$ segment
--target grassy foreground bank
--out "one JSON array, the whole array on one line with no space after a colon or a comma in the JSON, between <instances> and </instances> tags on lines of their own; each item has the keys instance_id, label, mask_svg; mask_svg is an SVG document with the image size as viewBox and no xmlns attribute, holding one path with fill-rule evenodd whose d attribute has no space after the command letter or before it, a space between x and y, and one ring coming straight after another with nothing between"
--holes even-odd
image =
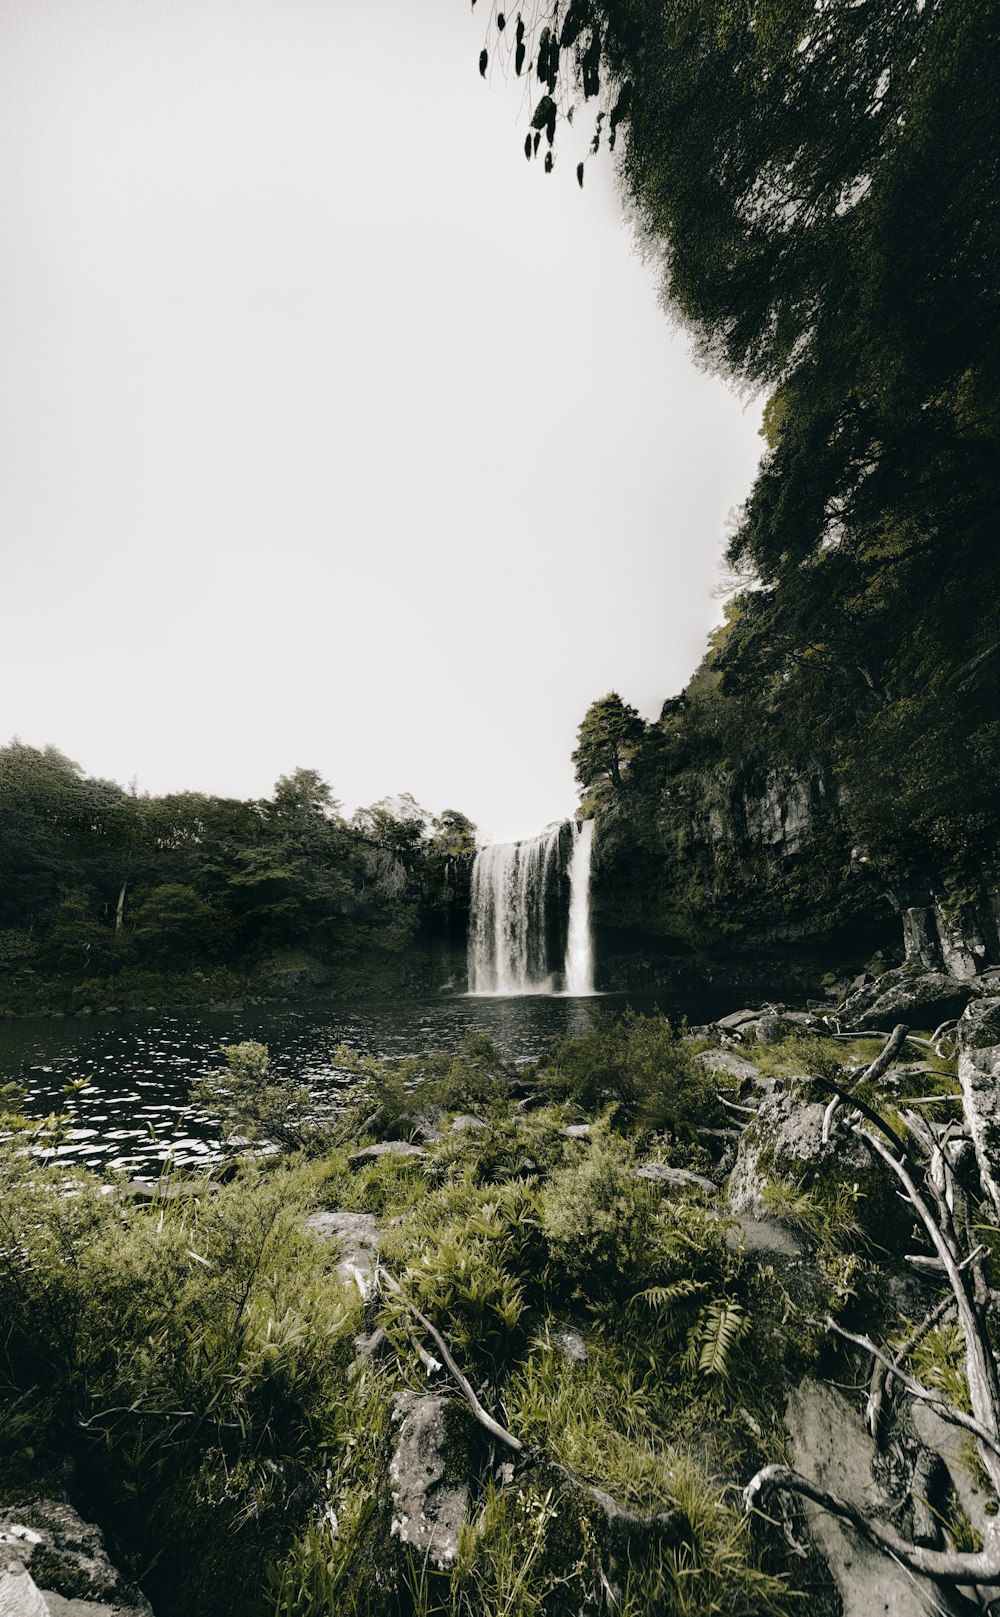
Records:
<instances>
[{"instance_id":1,"label":"grassy foreground bank","mask_svg":"<svg viewBox=\"0 0 1000 1617\"><path fill-rule=\"evenodd\" d=\"M885 1214L848 1175L772 1186L774 1214L797 1228L795 1259L751 1245L722 1197L741 1079L703 1059L708 1041L677 1034L663 1018L631 1016L559 1045L539 1068L513 1069L483 1037L471 1039L461 1054L396 1065L354 1060L355 1092L347 1114L316 1120L306 1094L271 1083L262 1046L236 1046L199 1098L217 1110L244 1152L203 1182L144 1203L80 1170L40 1163L15 1133L0 1153L0 1451L7 1500L23 1500L72 1458L80 1504L104 1523L120 1565L150 1596L159 1617L484 1614L615 1612L684 1617L769 1613L830 1610L821 1566L790 1552L783 1535L743 1515L739 1490L760 1463L783 1459L786 1388L829 1351L817 1319L847 1316L877 1292ZM447 1407L441 1465L465 1502L455 1545L443 1559L409 1544L394 1502L402 1394L434 1392ZM796 1036L748 1051L768 1080L837 1069L878 1049ZM364 1215L378 1245L378 1264L344 1266L344 1239L324 1240L306 1220L322 1209ZM475 1417L453 1369L516 1448L490 1435ZM253 1159L244 1146L255 1134L281 1143L281 1155Z\"/></svg>"}]
</instances>

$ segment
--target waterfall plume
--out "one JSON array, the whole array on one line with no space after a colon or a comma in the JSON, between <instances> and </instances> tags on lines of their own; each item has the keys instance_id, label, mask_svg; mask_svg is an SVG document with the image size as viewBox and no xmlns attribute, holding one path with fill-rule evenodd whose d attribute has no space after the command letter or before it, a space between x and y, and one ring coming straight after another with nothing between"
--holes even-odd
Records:
<instances>
[{"instance_id":1,"label":"waterfall plume","mask_svg":"<svg viewBox=\"0 0 1000 1617\"><path fill-rule=\"evenodd\" d=\"M586 996L594 994L594 979L593 949L590 918L590 882L594 823L592 819L580 823L576 828L569 868L570 893L568 929L565 963L565 992L571 995Z\"/></svg>"},{"instance_id":2,"label":"waterfall plume","mask_svg":"<svg viewBox=\"0 0 1000 1617\"><path fill-rule=\"evenodd\" d=\"M493 844L479 849L473 866L468 941L468 982L470 995L510 996L564 992L576 995L593 994L593 956L589 911L590 869L593 823L557 825L536 838L515 843Z\"/></svg>"},{"instance_id":3,"label":"waterfall plume","mask_svg":"<svg viewBox=\"0 0 1000 1617\"><path fill-rule=\"evenodd\" d=\"M468 957L469 965L469 991L473 994L517 995L553 992L548 936L554 881L559 875L559 847L561 827L556 827L538 837L517 843L490 845L478 851L473 869Z\"/></svg>"}]
</instances>

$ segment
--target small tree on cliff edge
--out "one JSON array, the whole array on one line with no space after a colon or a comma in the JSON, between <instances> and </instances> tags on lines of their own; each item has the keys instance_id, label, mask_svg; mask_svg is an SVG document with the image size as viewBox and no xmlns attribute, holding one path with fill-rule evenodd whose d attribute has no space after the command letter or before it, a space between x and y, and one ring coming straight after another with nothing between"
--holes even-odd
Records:
<instances>
[{"instance_id":1,"label":"small tree on cliff edge","mask_svg":"<svg viewBox=\"0 0 1000 1617\"><path fill-rule=\"evenodd\" d=\"M623 702L618 693L612 692L591 704L578 730L578 745L572 756L578 782L586 794L608 781L617 792L622 787L623 773L644 735L646 726L636 709Z\"/></svg>"}]
</instances>

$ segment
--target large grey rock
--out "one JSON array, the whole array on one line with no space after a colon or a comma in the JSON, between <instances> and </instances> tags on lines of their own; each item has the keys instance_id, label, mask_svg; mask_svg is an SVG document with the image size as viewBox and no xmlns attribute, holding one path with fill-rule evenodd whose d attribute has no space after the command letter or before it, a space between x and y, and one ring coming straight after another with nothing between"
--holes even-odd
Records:
<instances>
[{"instance_id":1,"label":"large grey rock","mask_svg":"<svg viewBox=\"0 0 1000 1617\"><path fill-rule=\"evenodd\" d=\"M451 1126L453 1132L478 1132L486 1129L488 1125L484 1119L474 1114L463 1113L455 1116Z\"/></svg>"},{"instance_id":2,"label":"large grey rock","mask_svg":"<svg viewBox=\"0 0 1000 1617\"><path fill-rule=\"evenodd\" d=\"M456 1556L459 1531L468 1511L469 1488L450 1462L452 1443L447 1425L456 1407L453 1401L443 1396L405 1391L394 1398L392 1420L400 1426L389 1468L392 1502L391 1532L415 1553L417 1558L440 1570L452 1565Z\"/></svg>"},{"instance_id":3,"label":"large grey rock","mask_svg":"<svg viewBox=\"0 0 1000 1617\"><path fill-rule=\"evenodd\" d=\"M742 1009L719 1019L714 1025L726 1031L739 1031L745 1024L753 1022L761 1015L760 1010Z\"/></svg>"},{"instance_id":4,"label":"large grey rock","mask_svg":"<svg viewBox=\"0 0 1000 1617\"><path fill-rule=\"evenodd\" d=\"M567 1125L560 1130L561 1134L568 1138L578 1140L585 1140L589 1138L593 1131L593 1125L589 1123Z\"/></svg>"},{"instance_id":5,"label":"large grey rock","mask_svg":"<svg viewBox=\"0 0 1000 1617\"><path fill-rule=\"evenodd\" d=\"M850 995L839 1008L838 1017L847 1028L889 1030L897 1021L905 1021L911 1026L935 1027L948 1018L958 1016L979 991L975 982L969 979L962 980L939 971L924 970L912 963L891 970Z\"/></svg>"},{"instance_id":6,"label":"large grey rock","mask_svg":"<svg viewBox=\"0 0 1000 1617\"><path fill-rule=\"evenodd\" d=\"M151 1608L143 1596L124 1581L107 1556L100 1528L83 1520L65 1500L35 1499L0 1510L0 1617L153 1617Z\"/></svg>"},{"instance_id":7,"label":"large grey rock","mask_svg":"<svg viewBox=\"0 0 1000 1617\"><path fill-rule=\"evenodd\" d=\"M753 1039L762 1045L779 1044L795 1033L798 1024L786 1016L775 1014L764 1014L752 1023L743 1025L740 1030L742 1037Z\"/></svg>"},{"instance_id":8,"label":"large grey rock","mask_svg":"<svg viewBox=\"0 0 1000 1617\"><path fill-rule=\"evenodd\" d=\"M13 1558L0 1567L0 1614L4 1617L49 1617L49 1608L30 1574L21 1562Z\"/></svg>"},{"instance_id":9,"label":"large grey rock","mask_svg":"<svg viewBox=\"0 0 1000 1617\"><path fill-rule=\"evenodd\" d=\"M973 1140L982 1188L991 1204L994 1218L1000 1217L1000 999L992 998L970 1004L958 1022L958 1068L966 1121Z\"/></svg>"},{"instance_id":10,"label":"large grey rock","mask_svg":"<svg viewBox=\"0 0 1000 1617\"><path fill-rule=\"evenodd\" d=\"M827 1384L806 1380L789 1394L785 1418L791 1441L791 1460L796 1469L825 1489L846 1498L869 1513L876 1514L884 1504L872 1475L872 1446L860 1416L842 1394ZM941 1610L932 1587L925 1586L884 1555L866 1545L847 1525L807 1502L804 1508L811 1535L826 1561L843 1603L843 1617L926 1617Z\"/></svg>"},{"instance_id":11,"label":"large grey rock","mask_svg":"<svg viewBox=\"0 0 1000 1617\"><path fill-rule=\"evenodd\" d=\"M306 1219L306 1227L320 1239L337 1241L340 1251L340 1260L336 1266L336 1272L344 1280L356 1284L363 1298L367 1298L373 1287L377 1263L381 1230L377 1218L370 1214L336 1210L316 1212Z\"/></svg>"},{"instance_id":12,"label":"large grey rock","mask_svg":"<svg viewBox=\"0 0 1000 1617\"><path fill-rule=\"evenodd\" d=\"M389 1156L404 1158L421 1158L426 1156L426 1151L418 1146L401 1140L391 1140L374 1144L351 1154L348 1160L353 1167Z\"/></svg>"},{"instance_id":13,"label":"large grey rock","mask_svg":"<svg viewBox=\"0 0 1000 1617\"><path fill-rule=\"evenodd\" d=\"M805 1186L842 1183L857 1185L863 1196L881 1201L885 1191L884 1177L861 1142L853 1136L837 1132L824 1144L822 1137L825 1103L800 1100L784 1089L765 1097L740 1137L737 1158L728 1183L728 1195L731 1211L758 1219L767 1211L766 1186L776 1181Z\"/></svg>"},{"instance_id":14,"label":"large grey rock","mask_svg":"<svg viewBox=\"0 0 1000 1617\"><path fill-rule=\"evenodd\" d=\"M723 1079L735 1080L740 1084L759 1081L760 1075L758 1067L752 1062L728 1049L710 1049L699 1053L695 1060L713 1074Z\"/></svg>"},{"instance_id":15,"label":"large grey rock","mask_svg":"<svg viewBox=\"0 0 1000 1617\"><path fill-rule=\"evenodd\" d=\"M805 1240L785 1224L771 1218L756 1218L743 1214L736 1217L726 1232L726 1247L735 1252L743 1252L762 1262L773 1261L796 1261L804 1255L807 1249Z\"/></svg>"}]
</instances>

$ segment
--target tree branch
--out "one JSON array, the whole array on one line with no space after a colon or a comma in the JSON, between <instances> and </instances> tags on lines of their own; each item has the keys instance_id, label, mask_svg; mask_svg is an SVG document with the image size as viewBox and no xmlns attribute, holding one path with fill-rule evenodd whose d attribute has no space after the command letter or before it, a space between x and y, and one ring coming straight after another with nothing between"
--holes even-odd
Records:
<instances>
[{"instance_id":1,"label":"tree branch","mask_svg":"<svg viewBox=\"0 0 1000 1617\"><path fill-rule=\"evenodd\" d=\"M965 1553L938 1551L917 1546L904 1539L890 1527L874 1520L850 1502L827 1491L787 1466L771 1465L759 1470L743 1493L744 1510L762 1512L768 1497L777 1491L796 1493L852 1526L865 1541L895 1558L911 1571L949 1584L966 1585L1000 1585L1000 1549L997 1526L991 1521L986 1525L987 1544L981 1552Z\"/></svg>"},{"instance_id":2,"label":"tree branch","mask_svg":"<svg viewBox=\"0 0 1000 1617\"><path fill-rule=\"evenodd\" d=\"M515 1452L523 1452L524 1446L521 1441L498 1422L487 1412L476 1395L471 1385L458 1366L441 1334L408 1297L399 1283L382 1264L377 1267L377 1277L384 1281L390 1291L431 1337L445 1365L476 1419L493 1437Z\"/></svg>"}]
</instances>

